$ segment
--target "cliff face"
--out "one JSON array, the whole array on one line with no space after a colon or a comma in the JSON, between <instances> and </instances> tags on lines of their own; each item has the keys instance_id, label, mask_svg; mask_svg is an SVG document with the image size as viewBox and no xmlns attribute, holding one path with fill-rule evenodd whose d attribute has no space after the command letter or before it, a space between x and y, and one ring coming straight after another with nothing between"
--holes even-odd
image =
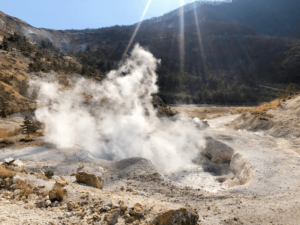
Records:
<instances>
[{"instance_id":1,"label":"cliff face","mask_svg":"<svg viewBox=\"0 0 300 225\"><path fill-rule=\"evenodd\" d=\"M239 35L247 35L255 33L254 31L263 35L295 37L300 27L297 22L300 18L298 11L300 8L300 2L295 0L280 1L267 0L262 2L258 0L227 0L224 2L216 1L212 2L202 1L197 1L165 14L162 16L143 21L141 25L141 32L144 33L143 37L145 44L151 47L151 35L158 33L162 35L179 33L179 17L184 11L184 21L186 29L186 36L194 35L188 29L192 27L193 33L197 25L195 21L195 12L198 19L198 24L201 28L201 36L205 36L207 31L203 27L211 26L211 24L219 26L213 30L209 30L209 35L225 35L230 36L238 34L236 32L230 34L222 28L225 21L227 26L241 30L253 29L253 32L238 32ZM0 34L18 32L28 37L34 42L39 42L42 40L48 40L64 52L76 52L85 50L87 46L93 47L97 47L109 46L110 52L118 46L123 41L128 42L132 35L137 24L130 26L116 26L98 29L74 30L56 30L40 28L35 28L22 20L8 15L0 11Z\"/></svg>"}]
</instances>

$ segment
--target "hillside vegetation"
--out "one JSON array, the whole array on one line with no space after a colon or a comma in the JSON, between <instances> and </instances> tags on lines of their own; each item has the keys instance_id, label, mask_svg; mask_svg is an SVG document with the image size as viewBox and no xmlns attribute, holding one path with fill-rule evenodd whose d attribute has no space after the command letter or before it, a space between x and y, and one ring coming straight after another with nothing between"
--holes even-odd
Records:
<instances>
[{"instance_id":1,"label":"hillside vegetation","mask_svg":"<svg viewBox=\"0 0 300 225\"><path fill-rule=\"evenodd\" d=\"M193 10L184 13L184 56L181 57L179 20L178 16L148 25L146 22L142 24L131 47L138 43L153 53L155 57L161 59L161 65L157 71L161 97L168 103L194 103L227 104L235 105L242 104L252 105L271 100L276 97L277 89L284 89L289 83L294 83L297 91L299 83L299 73L300 41L297 36L300 28L296 21L299 16L298 10L300 6L300 2L295 0L281 1L236 0L231 3L216 5L202 5ZM117 68L137 25L127 26L118 26L96 29L56 31L47 29L37 29L16 18L0 13L0 18L7 25L2 28L1 32L10 46L18 48L21 52L32 60L29 67L30 71L42 71L47 72L52 70L62 73L76 73L102 80L111 69ZM274 87L268 89L262 86Z\"/></svg>"}]
</instances>

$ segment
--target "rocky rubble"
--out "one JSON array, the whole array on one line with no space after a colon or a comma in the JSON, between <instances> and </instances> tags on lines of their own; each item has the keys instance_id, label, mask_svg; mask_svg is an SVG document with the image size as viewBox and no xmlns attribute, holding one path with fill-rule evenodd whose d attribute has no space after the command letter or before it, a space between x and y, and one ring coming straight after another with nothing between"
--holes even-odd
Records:
<instances>
[{"instance_id":1,"label":"rocky rubble","mask_svg":"<svg viewBox=\"0 0 300 225\"><path fill-rule=\"evenodd\" d=\"M32 215L30 224L40 224L41 219L49 224L104 224L108 225L121 224L143 224L147 225L158 224L184 224L189 225L197 224L198 217L185 208L173 211L167 210L158 214L151 212L151 207L142 203L149 197L143 196L137 197L132 201L128 201L128 196L140 196L133 193L124 191L116 200L112 191L103 191L104 183L103 179L91 173L84 171L77 172L76 179L72 184L66 181L64 177L53 174L47 177L48 171L42 171L39 173L28 173L24 170L16 173L13 177L7 178L1 180L0 196L0 210L5 217L0 217L0 223L6 221L10 220L11 224L21 224L29 220L26 216L11 220L8 214L3 211L3 207L8 205L22 215L29 213ZM18 160L10 159L5 159L3 164L9 166ZM44 174L45 180L39 177L40 173ZM81 185L85 184L90 186Z\"/></svg>"}]
</instances>

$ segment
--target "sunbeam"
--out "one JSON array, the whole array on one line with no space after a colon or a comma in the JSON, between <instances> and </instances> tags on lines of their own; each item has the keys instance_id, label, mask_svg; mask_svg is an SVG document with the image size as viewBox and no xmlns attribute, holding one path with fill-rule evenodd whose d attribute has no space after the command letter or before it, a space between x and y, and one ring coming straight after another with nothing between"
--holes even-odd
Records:
<instances>
[{"instance_id":1,"label":"sunbeam","mask_svg":"<svg viewBox=\"0 0 300 225\"><path fill-rule=\"evenodd\" d=\"M201 35L200 30L199 22L198 18L197 11L196 12L197 7L194 8L194 13L196 26L198 39L200 50L200 52L202 60L204 72L206 72L207 71L206 66L205 50L204 49ZM193 1L196 3L196 0Z\"/></svg>"},{"instance_id":2,"label":"sunbeam","mask_svg":"<svg viewBox=\"0 0 300 225\"><path fill-rule=\"evenodd\" d=\"M130 48L137 33L146 14L150 5L152 1L153 0L148 0L148 2L144 11L140 20L140 21L137 26L131 38L125 51L123 55L123 57L126 55Z\"/></svg>"},{"instance_id":3,"label":"sunbeam","mask_svg":"<svg viewBox=\"0 0 300 225\"><path fill-rule=\"evenodd\" d=\"M184 69L184 59L185 55L184 44L185 39L184 34L184 0L180 0L181 5L180 16L180 39L179 43L180 55L180 62L181 70L183 73Z\"/></svg>"}]
</instances>

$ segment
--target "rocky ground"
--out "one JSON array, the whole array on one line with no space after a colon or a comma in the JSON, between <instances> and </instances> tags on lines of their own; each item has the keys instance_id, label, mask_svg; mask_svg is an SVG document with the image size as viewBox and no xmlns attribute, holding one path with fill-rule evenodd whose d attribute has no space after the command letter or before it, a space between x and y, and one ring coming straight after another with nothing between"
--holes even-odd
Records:
<instances>
[{"instance_id":1,"label":"rocky ground","mask_svg":"<svg viewBox=\"0 0 300 225\"><path fill-rule=\"evenodd\" d=\"M290 129L295 135L297 130L297 117L295 112L299 98L286 101L280 108L266 113L274 115L271 119L273 125L268 129L243 129L236 126L242 122L245 115L229 115L208 119L209 126L205 130L206 146L194 160L194 164L173 173L161 173L149 160L141 158L132 158L119 161L107 161L93 157L90 153L78 148L63 150L49 144L43 144L43 137L38 138L28 146L1 149L0 160L6 168L12 170L14 174L9 178L1 179L0 198L0 224L180 224L184 225L197 224L299 224L300 214L300 198L299 194L300 182L300 157L297 151L292 149L293 143L298 140L287 136L274 136L276 129L285 130ZM279 120L284 115L289 125L284 127Z\"/></svg>"}]
</instances>

